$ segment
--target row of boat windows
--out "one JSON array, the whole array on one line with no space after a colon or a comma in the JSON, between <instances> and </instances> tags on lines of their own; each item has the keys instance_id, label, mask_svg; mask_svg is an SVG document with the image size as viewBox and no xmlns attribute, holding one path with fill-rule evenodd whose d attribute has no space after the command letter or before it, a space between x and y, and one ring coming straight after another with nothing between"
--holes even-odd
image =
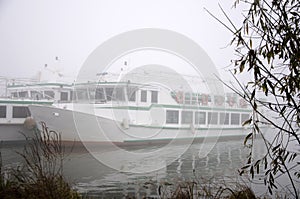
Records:
<instances>
[{"instance_id":1,"label":"row of boat windows","mask_svg":"<svg viewBox=\"0 0 300 199\"><path fill-rule=\"evenodd\" d=\"M21 106L13 106L12 109L12 118L25 118L29 116L30 116L30 112L28 108L29 107ZM0 106L0 118L7 118L7 106Z\"/></svg>"},{"instance_id":2,"label":"row of boat windows","mask_svg":"<svg viewBox=\"0 0 300 199\"><path fill-rule=\"evenodd\" d=\"M138 96L140 97L139 102L146 102L151 101L151 103L158 103L158 91L137 90L136 88L132 87L127 87L125 90L125 87L105 87L107 88L87 89L88 88L82 89L76 89L76 92L72 91L60 91L59 94L61 96L55 96L55 91L28 91L12 92L11 95L14 98L29 98L38 100L41 99L57 99L57 98L61 101L70 101L74 100L78 101L95 100L95 102L118 101L127 101L135 102ZM150 95L150 99L148 99L148 95Z\"/></svg>"},{"instance_id":3,"label":"row of boat windows","mask_svg":"<svg viewBox=\"0 0 300 199\"><path fill-rule=\"evenodd\" d=\"M79 101L90 100L95 100L96 104L97 102L118 101L125 101L136 102L139 95L139 101L142 102L146 102L151 101L151 103L158 103L158 91L137 90L136 88L132 87L108 87L104 88L98 88L93 91L94 90L82 89L76 89L76 99L75 97L73 98ZM150 99L148 99L148 95L150 95Z\"/></svg>"},{"instance_id":4,"label":"row of boat windows","mask_svg":"<svg viewBox=\"0 0 300 199\"><path fill-rule=\"evenodd\" d=\"M250 114L246 113L236 113L214 112L203 112L183 111L179 112L178 110L167 110L166 113L166 123L169 124L179 124L179 117L181 120L180 119L181 124L195 124L204 125L208 124L217 125L239 125L250 118ZM180 117L181 114L181 119Z\"/></svg>"},{"instance_id":5,"label":"row of boat windows","mask_svg":"<svg viewBox=\"0 0 300 199\"><path fill-rule=\"evenodd\" d=\"M12 92L11 95L14 98L28 98L37 100L42 99L48 99L50 100L55 99L55 92L50 90L48 91L28 91ZM69 92L65 91L61 91L60 94L59 99L62 101L67 101L72 99L69 99Z\"/></svg>"},{"instance_id":6,"label":"row of boat windows","mask_svg":"<svg viewBox=\"0 0 300 199\"><path fill-rule=\"evenodd\" d=\"M216 105L224 105L225 103L229 105L230 106L239 106L244 108L248 107L246 101L242 98L238 100L238 96L234 94L228 94L225 96L219 95L211 96L207 94L201 93L191 93L179 91L177 92L171 92L171 96L180 104L191 104L208 105L208 103L213 103Z\"/></svg>"}]
</instances>

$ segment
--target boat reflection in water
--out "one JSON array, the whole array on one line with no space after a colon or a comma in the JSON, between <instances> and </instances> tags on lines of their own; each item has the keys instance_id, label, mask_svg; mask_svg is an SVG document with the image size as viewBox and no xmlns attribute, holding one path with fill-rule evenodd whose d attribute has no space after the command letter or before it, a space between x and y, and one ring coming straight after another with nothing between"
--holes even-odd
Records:
<instances>
[{"instance_id":1,"label":"boat reflection in water","mask_svg":"<svg viewBox=\"0 0 300 199\"><path fill-rule=\"evenodd\" d=\"M128 146L122 147L122 150L111 150L106 148L93 153L80 151L71 153L68 157L68 161L65 162L65 167L64 172L69 178L77 180L75 186L79 192L83 193L89 196L115 197L133 196L137 197L148 196L154 196L158 194L157 190L159 185L166 184L170 184L175 187L179 182L206 179L211 179L230 182L236 182L238 174L237 169L241 168L244 163L248 154L248 149L243 146L243 138L237 139L227 138L217 142L212 148L211 143L196 142L188 146L184 144L174 145L167 147L164 145L154 146L156 145L146 146ZM157 158L153 155L155 150L160 147L166 149L160 151L160 156ZM125 154L128 152L137 154L136 158L127 158ZM263 145L257 142L257 153L261 153L264 149L259 147ZM108 161L103 158L109 159L112 166L107 165ZM148 154L143 157L138 154ZM206 155L203 157L204 151L207 151ZM181 151L182 153L178 156Z\"/></svg>"}]
</instances>

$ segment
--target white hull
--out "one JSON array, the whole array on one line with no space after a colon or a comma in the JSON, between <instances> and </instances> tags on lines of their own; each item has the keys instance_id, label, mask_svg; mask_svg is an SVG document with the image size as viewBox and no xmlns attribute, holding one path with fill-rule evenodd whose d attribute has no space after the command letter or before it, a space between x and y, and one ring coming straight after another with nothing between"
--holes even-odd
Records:
<instances>
[{"instance_id":1,"label":"white hull","mask_svg":"<svg viewBox=\"0 0 300 199\"><path fill-rule=\"evenodd\" d=\"M227 136L245 136L249 133L249 129L238 127L215 127L211 128L208 126L199 128L187 127L183 128L150 126L125 124L119 121L116 121L91 114L76 112L69 110L53 107L32 105L34 106L29 106L31 112L34 118L38 122L45 122L48 127L52 130L54 130L60 133L63 141L101 142L115 142L119 143L130 142L140 142L138 141L150 142L172 140L179 140L201 138L215 138Z\"/></svg>"}]
</instances>

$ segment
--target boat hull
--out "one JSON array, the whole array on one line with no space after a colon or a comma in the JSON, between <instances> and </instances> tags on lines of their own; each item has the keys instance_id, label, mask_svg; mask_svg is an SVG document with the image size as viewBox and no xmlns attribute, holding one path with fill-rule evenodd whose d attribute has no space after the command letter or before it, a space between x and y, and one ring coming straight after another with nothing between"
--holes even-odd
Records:
<instances>
[{"instance_id":1,"label":"boat hull","mask_svg":"<svg viewBox=\"0 0 300 199\"><path fill-rule=\"evenodd\" d=\"M249 129L238 127L200 127L202 128L186 127L182 128L176 127L165 127L127 124L122 121L117 121L91 114L59 108L47 106L30 105L29 108L34 118L37 122L45 122L47 127L61 134L61 139L64 141L98 142L130 143L141 142L148 142L148 143L169 141L174 140L190 141L196 139L215 139L221 137L245 136L251 131Z\"/></svg>"},{"instance_id":2,"label":"boat hull","mask_svg":"<svg viewBox=\"0 0 300 199\"><path fill-rule=\"evenodd\" d=\"M25 128L23 124L0 124L0 140L3 141L24 141L28 138L32 138L34 135L34 131L29 129Z\"/></svg>"}]
</instances>

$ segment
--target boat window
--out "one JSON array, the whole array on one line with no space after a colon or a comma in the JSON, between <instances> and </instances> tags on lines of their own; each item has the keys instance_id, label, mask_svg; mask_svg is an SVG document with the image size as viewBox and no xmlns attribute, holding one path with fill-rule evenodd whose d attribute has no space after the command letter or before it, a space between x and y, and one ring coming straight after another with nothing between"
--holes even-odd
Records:
<instances>
[{"instance_id":1,"label":"boat window","mask_svg":"<svg viewBox=\"0 0 300 199\"><path fill-rule=\"evenodd\" d=\"M244 113L242 114L241 115L241 124L242 124L246 121L250 119L250 114L246 113L248 114Z\"/></svg>"},{"instance_id":2,"label":"boat window","mask_svg":"<svg viewBox=\"0 0 300 199\"><path fill-rule=\"evenodd\" d=\"M225 100L224 97L225 96L216 95L218 96L214 96L214 104L219 106L223 105Z\"/></svg>"},{"instance_id":3,"label":"boat window","mask_svg":"<svg viewBox=\"0 0 300 199\"><path fill-rule=\"evenodd\" d=\"M127 96L129 101L135 102L136 100L136 88L134 87L128 87L127 90Z\"/></svg>"},{"instance_id":4,"label":"boat window","mask_svg":"<svg viewBox=\"0 0 300 199\"><path fill-rule=\"evenodd\" d=\"M11 97L16 98L18 97L18 93L16 92L12 92L11 95Z\"/></svg>"},{"instance_id":5,"label":"boat window","mask_svg":"<svg viewBox=\"0 0 300 199\"><path fill-rule=\"evenodd\" d=\"M112 99L112 97L114 89L112 88L105 88L106 97L107 101L111 101Z\"/></svg>"},{"instance_id":6,"label":"boat window","mask_svg":"<svg viewBox=\"0 0 300 199\"><path fill-rule=\"evenodd\" d=\"M173 99L177 101L177 96L175 91L171 91L170 94Z\"/></svg>"},{"instance_id":7,"label":"boat window","mask_svg":"<svg viewBox=\"0 0 300 199\"><path fill-rule=\"evenodd\" d=\"M219 122L222 126L222 124L227 125L229 125L229 113L227 113L221 112L219 116Z\"/></svg>"},{"instance_id":8,"label":"boat window","mask_svg":"<svg viewBox=\"0 0 300 199\"><path fill-rule=\"evenodd\" d=\"M74 93L72 89L70 92L70 101L75 100L76 100L75 91Z\"/></svg>"},{"instance_id":9,"label":"boat window","mask_svg":"<svg viewBox=\"0 0 300 199\"><path fill-rule=\"evenodd\" d=\"M192 95L192 104L197 104L197 95L198 94L194 93Z\"/></svg>"},{"instance_id":10,"label":"boat window","mask_svg":"<svg viewBox=\"0 0 300 199\"><path fill-rule=\"evenodd\" d=\"M232 107L233 106L235 106L237 101L237 96L233 94L228 94L227 97L227 101L226 101L228 105Z\"/></svg>"},{"instance_id":11,"label":"boat window","mask_svg":"<svg viewBox=\"0 0 300 199\"><path fill-rule=\"evenodd\" d=\"M202 101L201 94L198 93L197 96L198 103L199 105Z\"/></svg>"},{"instance_id":12,"label":"boat window","mask_svg":"<svg viewBox=\"0 0 300 199\"><path fill-rule=\"evenodd\" d=\"M209 94L208 97L208 102L212 102L212 98Z\"/></svg>"},{"instance_id":13,"label":"boat window","mask_svg":"<svg viewBox=\"0 0 300 199\"><path fill-rule=\"evenodd\" d=\"M76 90L77 96L77 100L82 101L87 101L88 99L88 90L85 88L77 88Z\"/></svg>"},{"instance_id":14,"label":"boat window","mask_svg":"<svg viewBox=\"0 0 300 199\"><path fill-rule=\"evenodd\" d=\"M30 94L31 98L37 100L42 99L42 93L37 91L30 91Z\"/></svg>"},{"instance_id":15,"label":"boat window","mask_svg":"<svg viewBox=\"0 0 300 199\"><path fill-rule=\"evenodd\" d=\"M30 116L30 112L28 108L29 107L18 106L14 106L13 109L13 118L25 118L29 116Z\"/></svg>"},{"instance_id":16,"label":"boat window","mask_svg":"<svg viewBox=\"0 0 300 199\"><path fill-rule=\"evenodd\" d=\"M151 103L158 103L158 91L151 91Z\"/></svg>"},{"instance_id":17,"label":"boat window","mask_svg":"<svg viewBox=\"0 0 300 199\"><path fill-rule=\"evenodd\" d=\"M0 106L0 118L6 118L6 108L8 107L4 106Z\"/></svg>"},{"instance_id":18,"label":"boat window","mask_svg":"<svg viewBox=\"0 0 300 199\"><path fill-rule=\"evenodd\" d=\"M95 87L89 87L88 90L88 99L92 101L96 100L95 99Z\"/></svg>"},{"instance_id":19,"label":"boat window","mask_svg":"<svg viewBox=\"0 0 300 199\"><path fill-rule=\"evenodd\" d=\"M231 113L231 125L239 125L240 123L240 114L238 113Z\"/></svg>"},{"instance_id":20,"label":"boat window","mask_svg":"<svg viewBox=\"0 0 300 199\"><path fill-rule=\"evenodd\" d=\"M147 91L145 90L141 90L141 102L147 102Z\"/></svg>"},{"instance_id":21,"label":"boat window","mask_svg":"<svg viewBox=\"0 0 300 199\"><path fill-rule=\"evenodd\" d=\"M185 93L185 104L190 104L191 102L191 94L189 93Z\"/></svg>"},{"instance_id":22,"label":"boat window","mask_svg":"<svg viewBox=\"0 0 300 199\"><path fill-rule=\"evenodd\" d=\"M218 124L218 112L208 112L208 124L213 124L214 125Z\"/></svg>"},{"instance_id":23,"label":"boat window","mask_svg":"<svg viewBox=\"0 0 300 199\"><path fill-rule=\"evenodd\" d=\"M245 99L241 98L239 101L239 106L242 108L247 108L248 104L247 106L247 101Z\"/></svg>"},{"instance_id":24,"label":"boat window","mask_svg":"<svg viewBox=\"0 0 300 199\"><path fill-rule=\"evenodd\" d=\"M179 111L173 110L167 110L166 113L166 123L169 124L178 124L179 120Z\"/></svg>"},{"instance_id":25,"label":"boat window","mask_svg":"<svg viewBox=\"0 0 300 199\"><path fill-rule=\"evenodd\" d=\"M208 105L209 97L207 94L202 94L201 97L201 104L204 105Z\"/></svg>"},{"instance_id":26,"label":"boat window","mask_svg":"<svg viewBox=\"0 0 300 199\"><path fill-rule=\"evenodd\" d=\"M98 101L102 102L105 101L105 96L104 89L102 88L96 88L95 95L95 100Z\"/></svg>"},{"instance_id":27,"label":"boat window","mask_svg":"<svg viewBox=\"0 0 300 199\"><path fill-rule=\"evenodd\" d=\"M206 112L195 112L195 124L206 124Z\"/></svg>"},{"instance_id":28,"label":"boat window","mask_svg":"<svg viewBox=\"0 0 300 199\"><path fill-rule=\"evenodd\" d=\"M113 93L114 95L114 99L117 101L125 101L125 98L124 89L125 88L121 87L122 88L119 87L115 88Z\"/></svg>"},{"instance_id":29,"label":"boat window","mask_svg":"<svg viewBox=\"0 0 300 199\"><path fill-rule=\"evenodd\" d=\"M54 91L44 91L45 98L48 99L54 99Z\"/></svg>"},{"instance_id":30,"label":"boat window","mask_svg":"<svg viewBox=\"0 0 300 199\"><path fill-rule=\"evenodd\" d=\"M60 95L60 100L63 101L68 101L68 92L61 92Z\"/></svg>"},{"instance_id":31,"label":"boat window","mask_svg":"<svg viewBox=\"0 0 300 199\"><path fill-rule=\"evenodd\" d=\"M26 91L22 91L20 92L19 93L19 97L24 98L28 98L28 92Z\"/></svg>"},{"instance_id":32,"label":"boat window","mask_svg":"<svg viewBox=\"0 0 300 199\"><path fill-rule=\"evenodd\" d=\"M181 123L184 124L192 124L193 122L193 112L191 111L182 111L181 114Z\"/></svg>"}]
</instances>

